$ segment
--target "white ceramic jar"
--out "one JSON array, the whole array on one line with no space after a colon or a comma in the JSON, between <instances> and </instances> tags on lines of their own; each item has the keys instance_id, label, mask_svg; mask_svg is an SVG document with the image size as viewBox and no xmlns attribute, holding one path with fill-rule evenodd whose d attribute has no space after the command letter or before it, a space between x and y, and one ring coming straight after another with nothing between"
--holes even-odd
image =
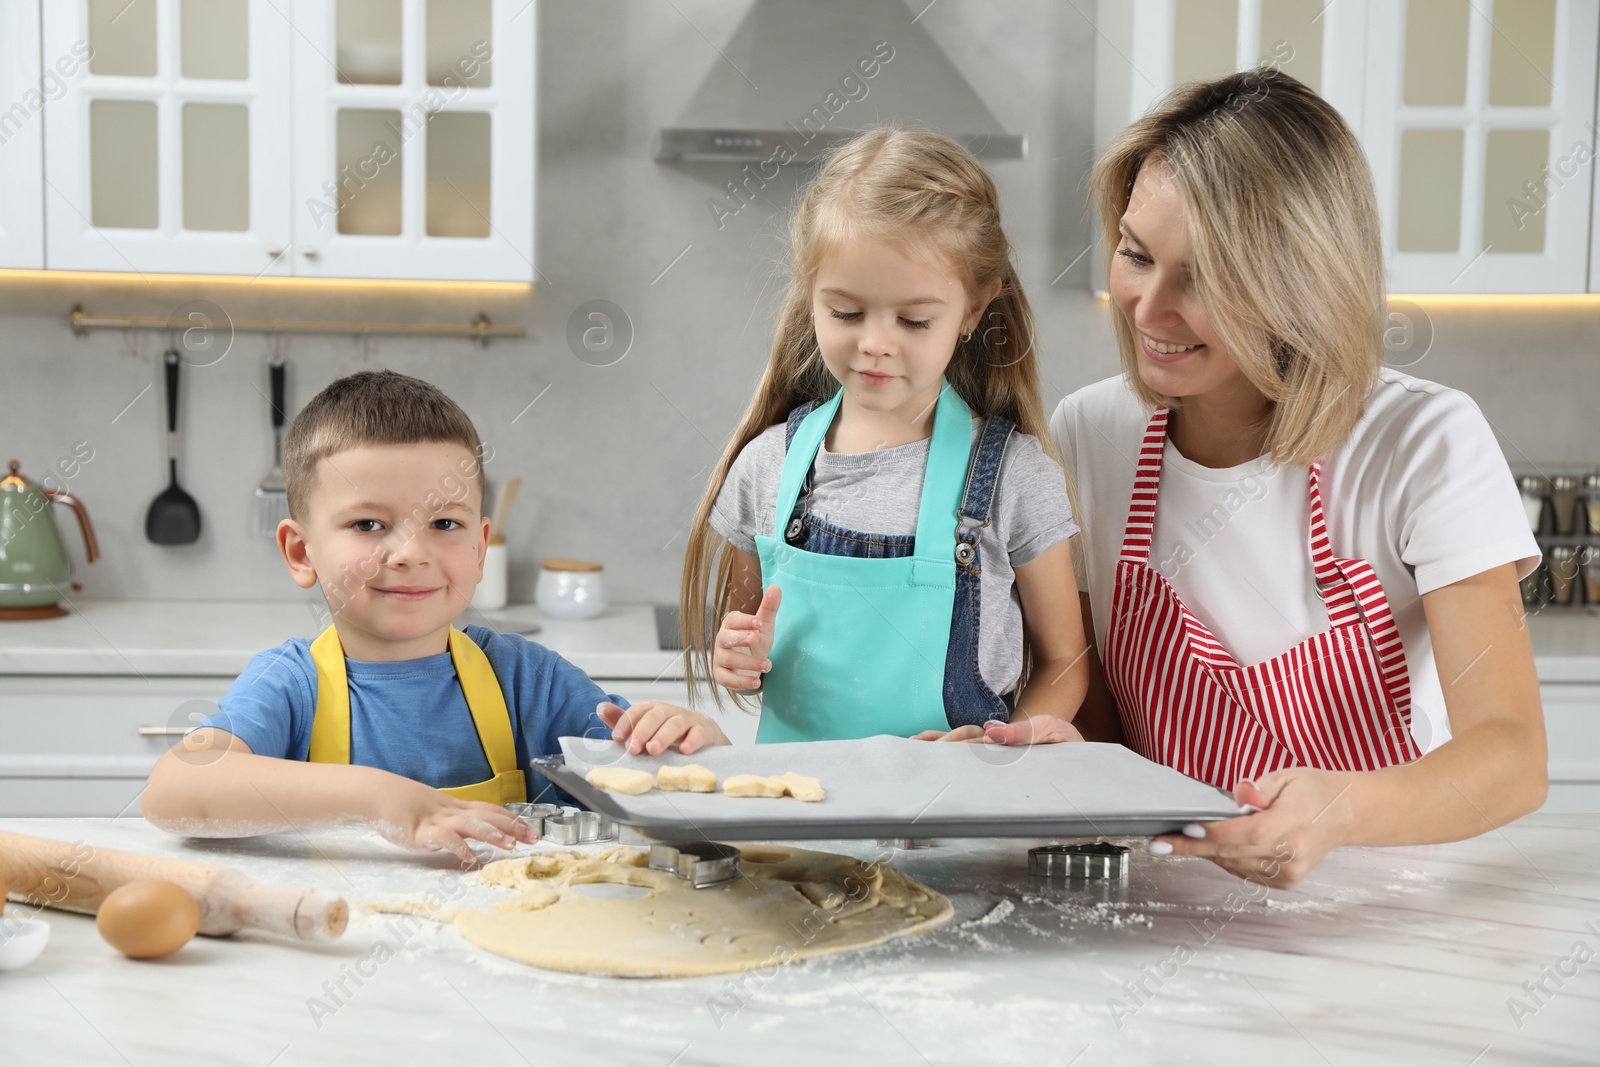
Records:
<instances>
[{"instance_id":1,"label":"white ceramic jar","mask_svg":"<svg viewBox=\"0 0 1600 1067\"><path fill-rule=\"evenodd\" d=\"M587 561L552 558L541 560L541 571L536 584L535 597L537 605L546 616L555 619L573 620L593 618L603 613L609 605L602 564Z\"/></svg>"}]
</instances>

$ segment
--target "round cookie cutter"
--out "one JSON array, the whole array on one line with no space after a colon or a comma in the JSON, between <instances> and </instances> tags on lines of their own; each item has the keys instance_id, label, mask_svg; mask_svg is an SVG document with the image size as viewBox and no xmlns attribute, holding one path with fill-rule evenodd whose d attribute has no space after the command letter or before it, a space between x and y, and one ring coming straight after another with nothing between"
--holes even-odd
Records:
<instances>
[{"instance_id":1,"label":"round cookie cutter","mask_svg":"<svg viewBox=\"0 0 1600 1067\"><path fill-rule=\"evenodd\" d=\"M696 890L730 882L740 877L740 850L733 846L709 841L703 842L653 843L649 848L648 865L651 869L666 871L690 882Z\"/></svg>"},{"instance_id":2,"label":"round cookie cutter","mask_svg":"<svg viewBox=\"0 0 1600 1067\"><path fill-rule=\"evenodd\" d=\"M1118 879L1128 876L1130 848L1106 842L1067 844L1054 844L1031 848L1028 853L1028 872L1031 877L1054 879L1093 880Z\"/></svg>"}]
</instances>

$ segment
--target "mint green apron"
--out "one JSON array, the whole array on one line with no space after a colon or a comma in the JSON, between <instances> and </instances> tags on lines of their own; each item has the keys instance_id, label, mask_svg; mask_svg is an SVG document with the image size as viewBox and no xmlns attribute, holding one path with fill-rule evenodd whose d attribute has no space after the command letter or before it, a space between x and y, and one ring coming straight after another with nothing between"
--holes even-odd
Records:
<instances>
[{"instance_id":1,"label":"mint green apron","mask_svg":"<svg viewBox=\"0 0 1600 1067\"><path fill-rule=\"evenodd\" d=\"M921 492L913 555L901 558L859 558L808 552L788 544L783 536L806 478L840 404L842 391L804 417L787 451L778 489L773 536L756 536L764 586L778 585L782 590L769 672L763 678L758 743L860 738L880 734L907 736L929 729L949 729L942 693L956 588L955 535L972 440L971 412L946 382L937 403L927 466Z\"/></svg>"}]
</instances>

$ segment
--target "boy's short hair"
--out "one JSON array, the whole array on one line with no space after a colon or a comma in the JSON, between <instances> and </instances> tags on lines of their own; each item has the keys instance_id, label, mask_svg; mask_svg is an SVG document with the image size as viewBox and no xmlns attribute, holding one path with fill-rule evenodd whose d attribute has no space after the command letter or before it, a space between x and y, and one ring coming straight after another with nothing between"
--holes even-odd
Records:
<instances>
[{"instance_id":1,"label":"boy's short hair","mask_svg":"<svg viewBox=\"0 0 1600 1067\"><path fill-rule=\"evenodd\" d=\"M470 475L478 487L481 507L484 492L483 447L474 425L464 411L438 388L424 381L389 370L359 372L334 381L314 397L295 417L285 436L284 456L289 514L298 521L305 519L309 496L316 483L317 463L344 450L366 445L435 442L461 444L474 456Z\"/></svg>"}]
</instances>

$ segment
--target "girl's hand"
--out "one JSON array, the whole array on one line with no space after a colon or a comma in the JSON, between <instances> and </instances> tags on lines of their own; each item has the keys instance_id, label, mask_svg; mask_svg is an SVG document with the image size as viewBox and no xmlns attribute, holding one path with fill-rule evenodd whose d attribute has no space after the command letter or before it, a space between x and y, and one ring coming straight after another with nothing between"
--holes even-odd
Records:
<instances>
[{"instance_id":1,"label":"girl's hand","mask_svg":"<svg viewBox=\"0 0 1600 1067\"><path fill-rule=\"evenodd\" d=\"M1269 773L1257 783L1241 782L1233 792L1239 804L1261 810L1244 816L1205 824L1189 824L1182 835L1169 835L1153 838L1148 847L1151 853L1202 856L1240 878L1279 888L1290 888L1306 876L1334 848L1343 843L1343 834L1353 819L1353 807L1348 794L1358 777L1354 774L1301 767Z\"/></svg>"},{"instance_id":2,"label":"girl's hand","mask_svg":"<svg viewBox=\"0 0 1600 1067\"><path fill-rule=\"evenodd\" d=\"M689 754L708 746L730 744L729 740L717 724L706 715L659 701L643 701L624 710L608 702L601 702L596 709L601 721L613 728L612 739L625 743L628 753L658 755L675 745L682 754Z\"/></svg>"},{"instance_id":3,"label":"girl's hand","mask_svg":"<svg viewBox=\"0 0 1600 1067\"><path fill-rule=\"evenodd\" d=\"M485 802L460 800L422 783L396 775L387 777L375 797L371 825L387 839L406 848L419 851L448 851L459 857L466 866L478 862L467 841L480 840L505 849L511 849L517 841L534 842L539 837L528 824L499 805Z\"/></svg>"},{"instance_id":4,"label":"girl's hand","mask_svg":"<svg viewBox=\"0 0 1600 1067\"><path fill-rule=\"evenodd\" d=\"M713 678L719 684L731 690L752 690L760 687L761 675L773 668L769 657L773 642L775 618L781 601L781 589L774 585L766 588L756 614L752 615L735 611L726 616L717 635L713 659Z\"/></svg>"},{"instance_id":5,"label":"girl's hand","mask_svg":"<svg viewBox=\"0 0 1600 1067\"><path fill-rule=\"evenodd\" d=\"M1007 745L1023 745L1081 741L1085 739L1072 723L1052 716L1042 714L1018 719L1009 723L999 720L990 720L982 726L966 725L951 731L928 730L913 736L912 740L988 743Z\"/></svg>"}]
</instances>

